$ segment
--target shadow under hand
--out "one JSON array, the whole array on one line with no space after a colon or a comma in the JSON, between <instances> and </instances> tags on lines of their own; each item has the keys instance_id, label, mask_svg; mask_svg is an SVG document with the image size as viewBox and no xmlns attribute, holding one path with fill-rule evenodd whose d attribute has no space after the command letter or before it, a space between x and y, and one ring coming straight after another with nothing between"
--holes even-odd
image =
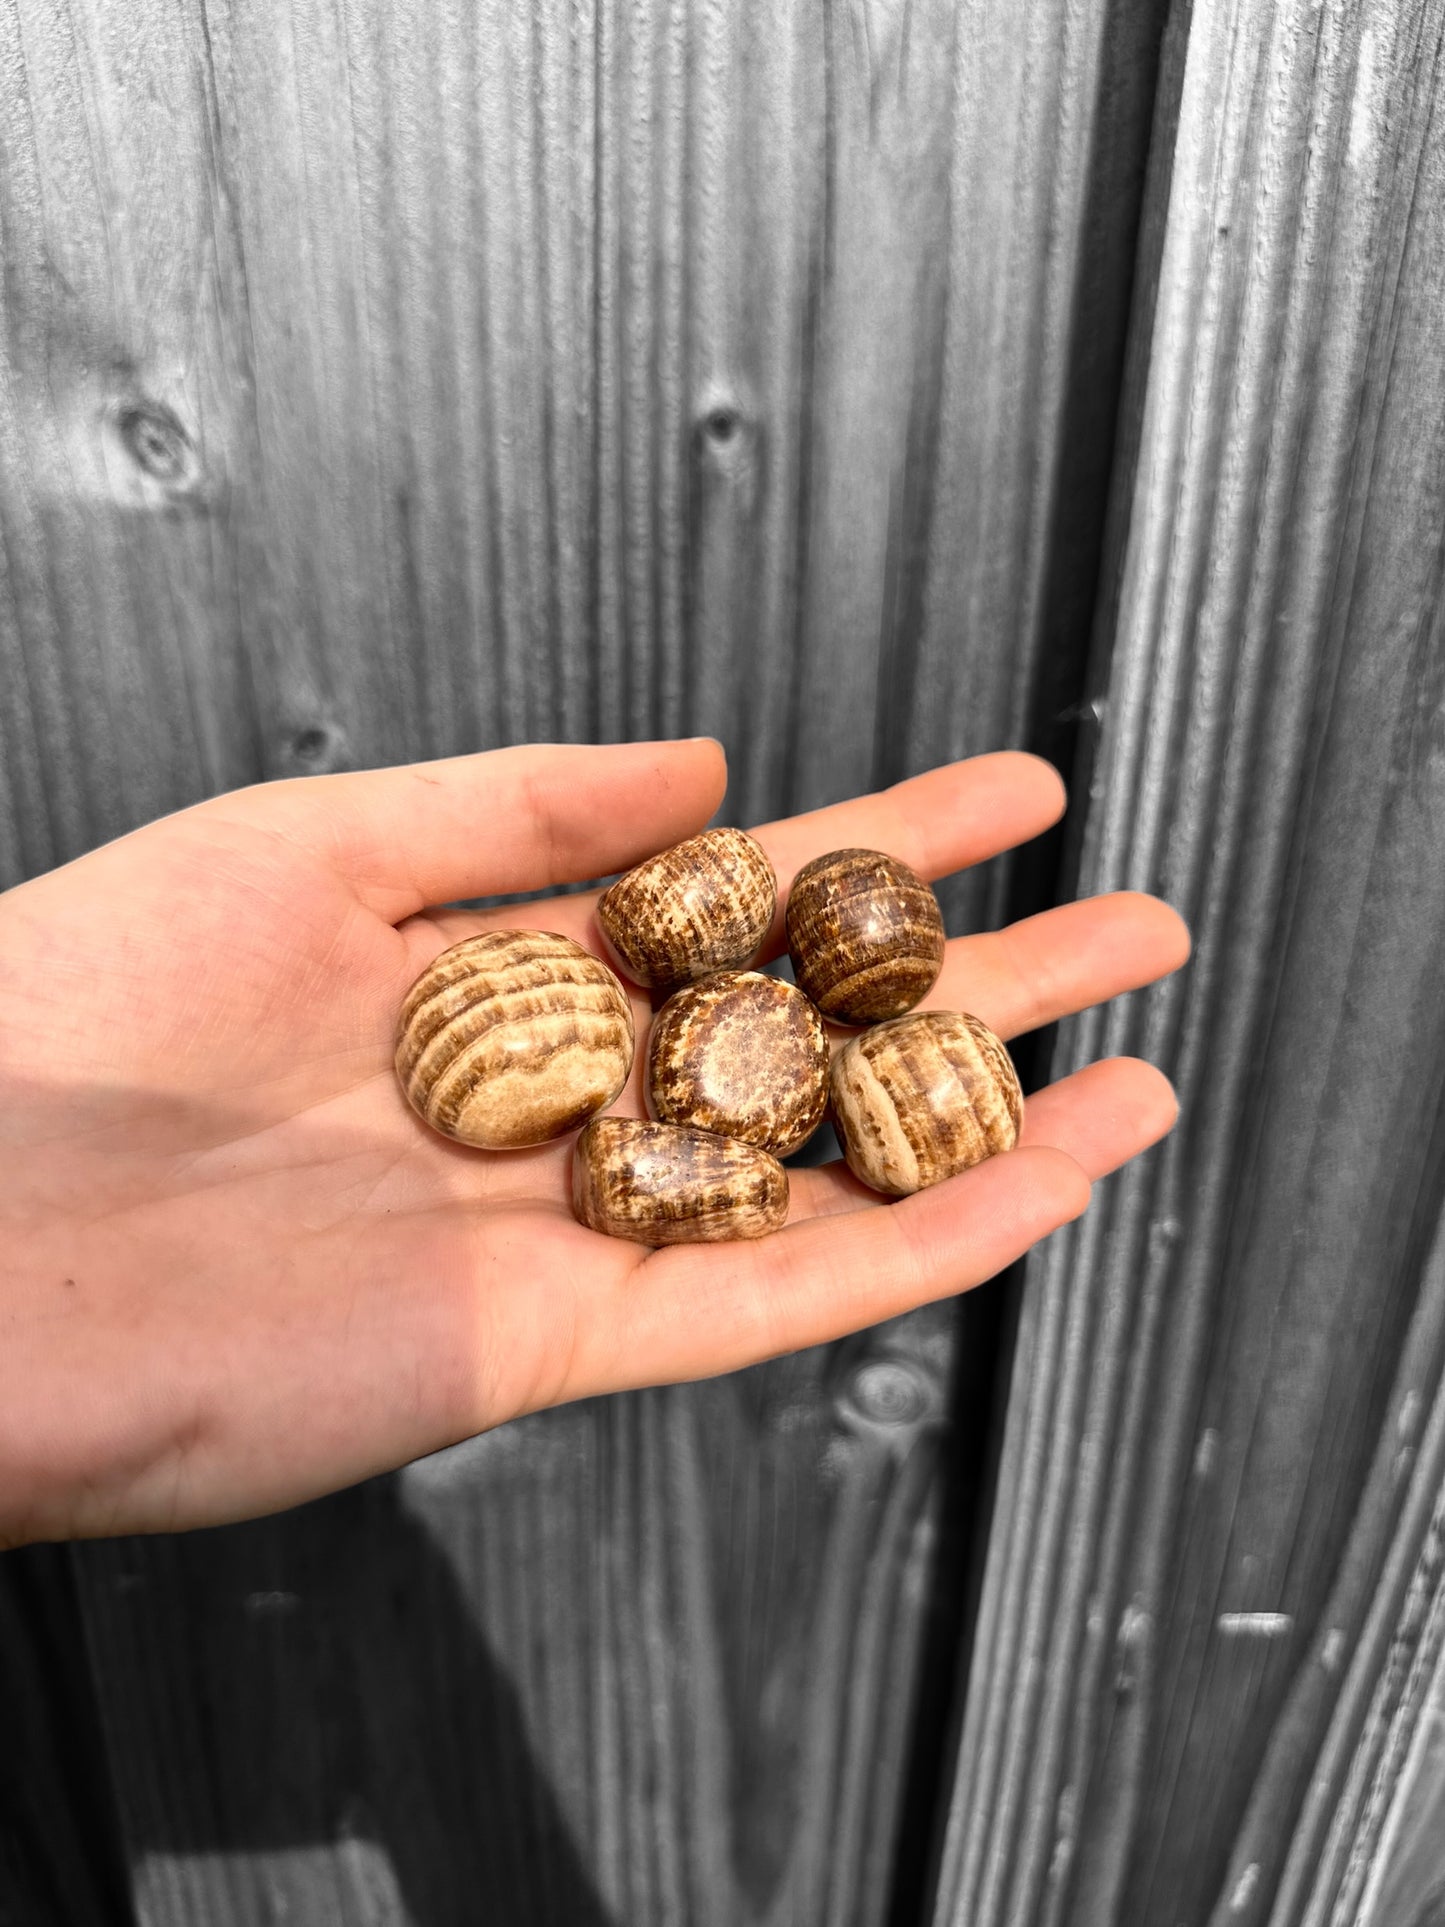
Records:
<instances>
[{"instance_id":1,"label":"shadow under hand","mask_svg":"<svg viewBox=\"0 0 1445 1927\"><path fill-rule=\"evenodd\" d=\"M582 1863L565 1818L527 1739L517 1695L480 1636L450 1569L424 1528L403 1509L394 1474L265 1520L183 1534L94 1542L73 1547L116 1786L132 1866L146 1855L269 1855L357 1840L377 1843L394 1871L397 1897L365 1918L392 1920L398 1898L412 1927L512 1927L608 1927L609 1917ZM270 1866L258 1888L275 1899L262 1918L332 1918L324 1894L341 1876L322 1858L306 1865ZM213 1920L256 1916L222 1904L232 1877L215 1866ZM315 1914L304 1896L315 1885Z\"/></svg>"}]
</instances>

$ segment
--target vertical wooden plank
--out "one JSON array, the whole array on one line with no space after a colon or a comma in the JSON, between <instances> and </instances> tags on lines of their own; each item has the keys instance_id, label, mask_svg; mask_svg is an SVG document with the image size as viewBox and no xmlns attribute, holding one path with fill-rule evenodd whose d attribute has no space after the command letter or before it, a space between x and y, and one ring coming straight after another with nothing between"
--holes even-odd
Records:
<instances>
[{"instance_id":1,"label":"vertical wooden plank","mask_svg":"<svg viewBox=\"0 0 1445 1927\"><path fill-rule=\"evenodd\" d=\"M134 1917L107 1756L88 1670L83 1662L84 1630L66 1547L36 1545L0 1557L0 1817L0 1927L34 1927L37 1922L64 1921L78 1927L125 1927Z\"/></svg>"},{"instance_id":2,"label":"vertical wooden plank","mask_svg":"<svg viewBox=\"0 0 1445 1927\"><path fill-rule=\"evenodd\" d=\"M255 770L248 654L238 614L238 557L226 511L248 455L237 401L244 382L244 350L232 327L235 265L214 195L214 132L198 71L195 23L165 8L148 9L123 35L99 6L6 2L0 16L5 108L0 114L0 249L7 268L0 322L0 762L0 884L72 856L126 822L163 813L200 793L246 780Z\"/></svg>"},{"instance_id":3,"label":"vertical wooden plank","mask_svg":"<svg viewBox=\"0 0 1445 1927\"><path fill-rule=\"evenodd\" d=\"M1441 1656L1415 1727L1411 1752L1399 1792L1391 1806L1383 1847L1383 1854L1361 1904L1359 1920L1374 1927L1398 1920L1428 1924L1445 1903L1445 1859L1440 1844L1445 1832L1445 1658Z\"/></svg>"},{"instance_id":4,"label":"vertical wooden plank","mask_svg":"<svg viewBox=\"0 0 1445 1927\"><path fill-rule=\"evenodd\" d=\"M823 291L810 396L810 488L805 536L806 598L796 664L799 711L794 787L797 797L822 802L872 786L875 761L873 731L856 723L872 721L894 639L901 558L911 533L905 523L904 489L917 428L910 405L918 371L934 362L933 336L954 317L941 308L934 261L945 234L954 262L959 236L948 231L948 163L961 23L955 6L904 7L858 0L823 15L825 114L824 196L815 244L822 256ZM1007 376L994 364L978 383L984 388ZM1002 110L1011 122L1021 103L1009 92ZM985 26L982 48L999 45Z\"/></svg>"},{"instance_id":5,"label":"vertical wooden plank","mask_svg":"<svg viewBox=\"0 0 1445 1927\"><path fill-rule=\"evenodd\" d=\"M1361 13L1325 6L1210 5L1190 12L1177 135L1155 178L1168 203L1135 471L1129 476L1121 583L1081 888L1153 888L1182 909L1197 934L1194 963L1177 981L1069 1025L1060 1069L1112 1051L1138 1051L1172 1072L1184 1101L1181 1127L1032 1267L1012 1393L996 1534L976 1644L936 1913L941 1921L1265 1920L1334 1692L1305 1693L1311 1668L1347 1666L1389 1533L1389 1516L1358 1514L1377 1453L1445 1195L1445 1040L1438 986L1445 913L1438 851L1445 797L1441 741L1445 371L1438 319L1445 266L1445 191L1439 135L1442 10L1432 4ZM1297 1714L1293 1773L1268 1781L1274 1846L1239 1854L1250 1784L1281 1724ZM1319 1619L1357 1515L1366 1529L1349 1625Z\"/></svg>"},{"instance_id":6,"label":"vertical wooden plank","mask_svg":"<svg viewBox=\"0 0 1445 1927\"><path fill-rule=\"evenodd\" d=\"M388 761L382 742L389 739L402 754L420 752L402 640L395 629L397 564L390 538L393 432L405 427L386 411L388 387L374 377L384 341L374 338L370 277L396 272L386 245L366 229L378 149L357 134L352 51L339 8L301 3L253 21L222 6L203 13L237 251L242 261L256 468L235 510L247 556L259 559L259 578L246 591L264 635L265 773Z\"/></svg>"},{"instance_id":7,"label":"vertical wooden plank","mask_svg":"<svg viewBox=\"0 0 1445 1927\"><path fill-rule=\"evenodd\" d=\"M880 740L907 741L917 767L1009 743L1032 748L1070 768L1082 692L1081 664L1092 619L1159 49L1167 10L1153 0L1003 13L981 0L958 7L947 204L949 242L944 312L932 367L921 361L911 400L916 457L906 472L905 538L897 556L899 612L895 647L879 667ZM981 917L999 921L1017 864L1001 866L989 896L956 887L950 906L960 928Z\"/></svg>"},{"instance_id":8,"label":"vertical wooden plank","mask_svg":"<svg viewBox=\"0 0 1445 1927\"><path fill-rule=\"evenodd\" d=\"M137 1895L143 1922L189 1919L268 1920L284 1903L303 1918L370 1919L357 1895L356 1844L369 1842L412 1920L450 1917L462 1901L535 1922L880 1920L885 1912L897 1776L909 1720L921 1590L937 1507L935 1459L951 1330L945 1310L734 1380L594 1404L512 1426L327 1502L242 1528L81 1548L92 1643L133 1858L146 1870Z\"/></svg>"},{"instance_id":9,"label":"vertical wooden plank","mask_svg":"<svg viewBox=\"0 0 1445 1927\"><path fill-rule=\"evenodd\" d=\"M1438 1228L1371 1468L1330 1594L1318 1619L1311 1662L1299 1668L1271 1739L1233 1849L1215 1921L1246 1913L1253 1897L1274 1894L1268 1917L1275 1924L1359 1918L1364 1889L1387 1892L1398 1876L1406 1884L1445 1873L1432 1813L1439 1782L1430 1784L1438 1699L1432 1685L1445 1628L1440 1585L1445 1526L1445 1231ZM1418 1918L1409 1908L1381 1913L1381 1919Z\"/></svg>"}]
</instances>

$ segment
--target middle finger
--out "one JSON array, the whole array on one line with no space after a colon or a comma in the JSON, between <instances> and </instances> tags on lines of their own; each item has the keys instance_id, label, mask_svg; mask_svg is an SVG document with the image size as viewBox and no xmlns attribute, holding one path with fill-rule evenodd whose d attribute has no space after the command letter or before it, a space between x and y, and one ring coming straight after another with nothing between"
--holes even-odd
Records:
<instances>
[{"instance_id":1,"label":"middle finger","mask_svg":"<svg viewBox=\"0 0 1445 1927\"><path fill-rule=\"evenodd\" d=\"M943 969L920 1008L963 1010L979 1017L1006 1040L1151 983L1181 967L1189 955L1190 937L1183 919L1163 901L1143 893L1120 891L1058 906L996 931L956 938L947 944Z\"/></svg>"}]
</instances>

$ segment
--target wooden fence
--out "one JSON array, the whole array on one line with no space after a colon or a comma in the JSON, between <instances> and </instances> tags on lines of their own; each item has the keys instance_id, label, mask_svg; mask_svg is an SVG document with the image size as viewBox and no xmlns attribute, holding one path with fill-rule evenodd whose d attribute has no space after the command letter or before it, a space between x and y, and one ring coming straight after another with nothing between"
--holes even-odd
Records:
<instances>
[{"instance_id":1,"label":"wooden fence","mask_svg":"<svg viewBox=\"0 0 1445 1927\"><path fill-rule=\"evenodd\" d=\"M811 807L955 756L1017 744L1057 761L1074 797L1062 834L950 887L954 931L1120 885L1163 894L1195 929L1190 969L1022 1052L1031 1081L1118 1049L1159 1062L1181 1091L1181 1125L1009 1279L840 1344L721 1380L542 1414L278 1519L187 1535L29 1548L0 1559L0 1924L376 1923L687 1927L1291 1927L1445 1922L1445 156L1441 0L252 0L0 0L0 883L11 883L200 796L265 776L393 762L515 741L715 732L730 750L729 821Z\"/></svg>"}]
</instances>

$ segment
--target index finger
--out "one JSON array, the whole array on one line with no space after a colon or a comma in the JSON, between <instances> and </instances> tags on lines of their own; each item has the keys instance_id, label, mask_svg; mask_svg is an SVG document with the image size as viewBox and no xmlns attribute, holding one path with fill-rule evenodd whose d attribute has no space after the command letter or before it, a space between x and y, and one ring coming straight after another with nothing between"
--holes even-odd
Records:
<instances>
[{"instance_id":1,"label":"index finger","mask_svg":"<svg viewBox=\"0 0 1445 1927\"><path fill-rule=\"evenodd\" d=\"M1026 752L992 752L936 768L879 791L748 830L766 851L778 879L778 906L771 929L755 960L760 965L778 956L784 947L785 904L795 876L805 863L829 851L857 847L880 850L903 861L929 882L984 861L1037 836L1059 821L1068 800L1062 779L1051 764ZM547 927L561 930L604 954L594 915L600 889L546 902ZM519 920L517 907L446 913L429 921L452 941L482 928L509 927Z\"/></svg>"}]
</instances>

